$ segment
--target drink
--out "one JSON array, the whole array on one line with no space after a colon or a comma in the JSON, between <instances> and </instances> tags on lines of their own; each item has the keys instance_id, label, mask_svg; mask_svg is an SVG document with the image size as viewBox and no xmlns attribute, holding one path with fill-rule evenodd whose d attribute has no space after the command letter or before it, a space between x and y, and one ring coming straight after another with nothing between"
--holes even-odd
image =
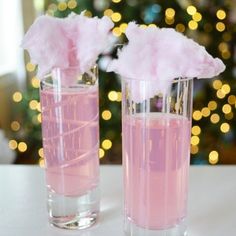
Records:
<instances>
[{"instance_id":1,"label":"drink","mask_svg":"<svg viewBox=\"0 0 236 236\"><path fill-rule=\"evenodd\" d=\"M59 93L55 93L52 89L42 90L41 93L42 117L43 142L45 159L46 159L46 178L48 186L54 192L67 196L80 196L85 194L90 190L96 187L99 181L98 158L99 139L98 120L98 93L97 88L82 88L76 91L69 91L63 90Z\"/></svg>"},{"instance_id":2,"label":"drink","mask_svg":"<svg viewBox=\"0 0 236 236\"><path fill-rule=\"evenodd\" d=\"M186 217L188 175L189 163L189 153L190 131L191 123L186 117L169 114L159 113L145 113L145 116L141 113L133 115L124 115L123 120L123 157L124 171L125 193L125 214L129 220L136 226L145 228L151 230L162 230L175 227Z\"/></svg>"},{"instance_id":3,"label":"drink","mask_svg":"<svg viewBox=\"0 0 236 236\"><path fill-rule=\"evenodd\" d=\"M98 156L99 144L99 119L98 96L98 88L97 84L91 85L82 85L76 84L70 87L62 87L56 84L51 84L46 82L42 82L42 87L40 91L42 114L43 145L46 164L46 179L48 191L48 203L49 219L52 224L58 227L68 229L81 229L86 228L95 223L99 210L99 160Z\"/></svg>"}]
</instances>

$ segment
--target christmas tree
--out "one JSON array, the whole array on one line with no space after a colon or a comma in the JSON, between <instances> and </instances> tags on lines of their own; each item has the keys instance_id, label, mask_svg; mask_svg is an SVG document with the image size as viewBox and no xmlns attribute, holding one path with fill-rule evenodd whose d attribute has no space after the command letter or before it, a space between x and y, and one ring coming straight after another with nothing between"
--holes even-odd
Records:
<instances>
[{"instance_id":1,"label":"christmas tree","mask_svg":"<svg viewBox=\"0 0 236 236\"><path fill-rule=\"evenodd\" d=\"M236 163L233 153L236 151L236 145L235 141L236 133L235 113L236 99L236 85L233 72L234 62L233 53L233 39L235 35L236 9L232 1L222 1L218 0L208 1L192 1L192 5L182 0L169 1L135 0L87 0L51 1L47 0L45 10L46 14L62 18L68 16L72 11L78 14L83 11L87 17L97 16L101 17L105 15L111 18L115 25L112 31L114 38L115 44L122 44L126 42L125 32L128 22L135 21L143 27L171 27L187 35L206 47L207 51L215 57L220 57L228 67L221 77L211 80L195 80L194 93L193 122L191 144L191 163L198 164ZM106 65L116 53L117 46L113 51L106 53L99 58L100 78L99 82L100 90L100 128L101 143L100 152L101 163L121 163L121 95L119 78L114 74L105 72ZM28 92L22 96L21 92L16 92L13 96L13 100L18 103L18 108L22 115L19 121L13 121L12 129L15 133L15 139L11 140L9 144L12 149L18 149L19 153L18 163L24 163L29 162L26 156L31 156L31 163L43 163L43 152L41 140L41 129L40 125L41 119L38 90L40 81L35 77L35 66L28 62L26 68L30 77L28 87Z\"/></svg>"}]
</instances>

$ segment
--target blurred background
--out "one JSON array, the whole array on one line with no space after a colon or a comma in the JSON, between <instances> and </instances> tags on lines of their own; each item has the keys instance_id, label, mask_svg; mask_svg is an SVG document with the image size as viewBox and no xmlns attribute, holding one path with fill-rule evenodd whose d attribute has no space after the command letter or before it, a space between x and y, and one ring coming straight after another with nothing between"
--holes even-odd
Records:
<instances>
[{"instance_id":1,"label":"blurred background","mask_svg":"<svg viewBox=\"0 0 236 236\"><path fill-rule=\"evenodd\" d=\"M41 137L41 119L39 95L39 81L36 76L36 67L31 63L27 54L19 47L23 36L36 17L42 14L46 14L62 18L73 12L79 13L83 10L88 17L107 15L116 24L112 31L115 43L119 44L126 42L125 32L128 22L134 20L143 27L171 27L187 35L206 47L208 52L214 56L222 59L227 67L226 71L219 77L209 80L196 80L194 86L194 99L193 122L191 142L191 164L236 164L236 47L236 0L129 0L13 0L9 1L0 0L0 131L0 163L33 164L44 165L43 153ZM101 164L121 164L121 95L119 79L112 73L104 73L105 68L114 55L112 51L102 55L99 60L100 78L100 107L101 145L99 153Z\"/></svg>"}]
</instances>

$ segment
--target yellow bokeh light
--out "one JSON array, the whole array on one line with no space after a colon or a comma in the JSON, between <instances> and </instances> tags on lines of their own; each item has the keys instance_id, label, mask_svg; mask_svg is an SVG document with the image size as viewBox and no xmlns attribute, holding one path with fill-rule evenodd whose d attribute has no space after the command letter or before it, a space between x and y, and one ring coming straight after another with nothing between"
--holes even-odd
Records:
<instances>
[{"instance_id":1,"label":"yellow bokeh light","mask_svg":"<svg viewBox=\"0 0 236 236\"><path fill-rule=\"evenodd\" d=\"M200 127L196 125L197 126L193 126L191 130L191 133L196 136L200 134L201 132L201 128Z\"/></svg>"},{"instance_id":2,"label":"yellow bokeh light","mask_svg":"<svg viewBox=\"0 0 236 236\"><path fill-rule=\"evenodd\" d=\"M41 105L39 101L36 108L40 113L41 111Z\"/></svg>"},{"instance_id":3,"label":"yellow bokeh light","mask_svg":"<svg viewBox=\"0 0 236 236\"><path fill-rule=\"evenodd\" d=\"M111 140L107 139L106 139L102 142L102 146L105 150L109 150L112 146L112 144Z\"/></svg>"},{"instance_id":4,"label":"yellow bokeh light","mask_svg":"<svg viewBox=\"0 0 236 236\"><path fill-rule=\"evenodd\" d=\"M209 155L209 163L212 164L217 164L219 160L219 155L217 151L214 150L210 152Z\"/></svg>"},{"instance_id":5,"label":"yellow bokeh light","mask_svg":"<svg viewBox=\"0 0 236 236\"><path fill-rule=\"evenodd\" d=\"M219 122L220 118L221 117L217 114L215 113L211 115L210 120L213 124L215 124Z\"/></svg>"},{"instance_id":6,"label":"yellow bokeh light","mask_svg":"<svg viewBox=\"0 0 236 236\"><path fill-rule=\"evenodd\" d=\"M106 16L111 17L113 13L113 10L111 9L106 9L104 12L104 16Z\"/></svg>"},{"instance_id":7,"label":"yellow bokeh light","mask_svg":"<svg viewBox=\"0 0 236 236\"><path fill-rule=\"evenodd\" d=\"M105 120L110 120L112 116L112 113L108 110L104 110L102 113L102 118Z\"/></svg>"},{"instance_id":8,"label":"yellow bokeh light","mask_svg":"<svg viewBox=\"0 0 236 236\"><path fill-rule=\"evenodd\" d=\"M175 14L175 10L172 8L167 8L165 12L166 19L167 18L171 19L174 18Z\"/></svg>"},{"instance_id":9,"label":"yellow bokeh light","mask_svg":"<svg viewBox=\"0 0 236 236\"><path fill-rule=\"evenodd\" d=\"M226 133L229 132L230 128L230 125L229 124L225 122L226 123L222 123L220 127L220 129L222 133Z\"/></svg>"},{"instance_id":10,"label":"yellow bokeh light","mask_svg":"<svg viewBox=\"0 0 236 236\"><path fill-rule=\"evenodd\" d=\"M191 5L187 7L187 13L190 15L194 15L197 11L196 7Z\"/></svg>"},{"instance_id":11,"label":"yellow bokeh light","mask_svg":"<svg viewBox=\"0 0 236 236\"><path fill-rule=\"evenodd\" d=\"M232 105L234 105L236 102L236 97L234 95L230 95L227 100L228 100L228 103Z\"/></svg>"},{"instance_id":12,"label":"yellow bokeh light","mask_svg":"<svg viewBox=\"0 0 236 236\"><path fill-rule=\"evenodd\" d=\"M229 114L232 110L231 106L229 104L225 104L224 106L223 104L222 110L224 114Z\"/></svg>"},{"instance_id":13,"label":"yellow bokeh light","mask_svg":"<svg viewBox=\"0 0 236 236\"><path fill-rule=\"evenodd\" d=\"M222 58L224 59L228 59L232 56L231 55L230 51L223 51L222 54Z\"/></svg>"},{"instance_id":14,"label":"yellow bokeh light","mask_svg":"<svg viewBox=\"0 0 236 236\"><path fill-rule=\"evenodd\" d=\"M127 23L122 23L119 27L121 32L124 33L125 33L128 25Z\"/></svg>"},{"instance_id":15,"label":"yellow bokeh light","mask_svg":"<svg viewBox=\"0 0 236 236\"><path fill-rule=\"evenodd\" d=\"M202 20L202 17L201 13L197 12L192 16L192 17L194 21L198 22Z\"/></svg>"},{"instance_id":16,"label":"yellow bokeh light","mask_svg":"<svg viewBox=\"0 0 236 236\"><path fill-rule=\"evenodd\" d=\"M217 31L222 32L225 30L225 24L222 22L218 22L216 25L216 27Z\"/></svg>"},{"instance_id":17,"label":"yellow bokeh light","mask_svg":"<svg viewBox=\"0 0 236 236\"><path fill-rule=\"evenodd\" d=\"M199 150L199 147L196 145L191 145L191 154L197 154Z\"/></svg>"},{"instance_id":18,"label":"yellow bokeh light","mask_svg":"<svg viewBox=\"0 0 236 236\"><path fill-rule=\"evenodd\" d=\"M219 80L214 80L213 83L213 88L217 90L220 89L221 89L222 85L222 82Z\"/></svg>"},{"instance_id":19,"label":"yellow bokeh light","mask_svg":"<svg viewBox=\"0 0 236 236\"><path fill-rule=\"evenodd\" d=\"M92 12L88 10L86 10L84 14L84 15L88 17L92 17Z\"/></svg>"},{"instance_id":20,"label":"yellow bokeh light","mask_svg":"<svg viewBox=\"0 0 236 236\"><path fill-rule=\"evenodd\" d=\"M201 111L197 110L193 112L193 119L197 121L202 119L202 115Z\"/></svg>"},{"instance_id":21,"label":"yellow bokeh light","mask_svg":"<svg viewBox=\"0 0 236 236\"><path fill-rule=\"evenodd\" d=\"M219 89L216 94L219 99L222 99L226 96L225 93L223 93L221 89Z\"/></svg>"},{"instance_id":22,"label":"yellow bokeh light","mask_svg":"<svg viewBox=\"0 0 236 236\"><path fill-rule=\"evenodd\" d=\"M200 141L200 140L198 136L192 136L191 139L191 144L194 145L198 145Z\"/></svg>"},{"instance_id":23,"label":"yellow bokeh light","mask_svg":"<svg viewBox=\"0 0 236 236\"><path fill-rule=\"evenodd\" d=\"M118 97L118 95L116 91L111 91L108 93L108 97L110 101L116 101Z\"/></svg>"},{"instance_id":24,"label":"yellow bokeh light","mask_svg":"<svg viewBox=\"0 0 236 236\"><path fill-rule=\"evenodd\" d=\"M38 155L42 158L44 157L43 148L40 148L38 151Z\"/></svg>"},{"instance_id":25,"label":"yellow bokeh light","mask_svg":"<svg viewBox=\"0 0 236 236\"><path fill-rule=\"evenodd\" d=\"M226 18L226 12L223 10L221 9L217 11L216 15L218 19L222 20Z\"/></svg>"},{"instance_id":26,"label":"yellow bokeh light","mask_svg":"<svg viewBox=\"0 0 236 236\"><path fill-rule=\"evenodd\" d=\"M34 88L39 88L40 86L40 81L37 77L33 77L31 80L31 83Z\"/></svg>"},{"instance_id":27,"label":"yellow bokeh light","mask_svg":"<svg viewBox=\"0 0 236 236\"><path fill-rule=\"evenodd\" d=\"M142 29L148 28L147 27L147 25L143 24L142 23L139 27Z\"/></svg>"},{"instance_id":28,"label":"yellow bokeh light","mask_svg":"<svg viewBox=\"0 0 236 236\"><path fill-rule=\"evenodd\" d=\"M116 12L112 14L111 17L112 21L115 22L119 22L120 21L122 17L120 13L118 12Z\"/></svg>"},{"instance_id":29,"label":"yellow bokeh light","mask_svg":"<svg viewBox=\"0 0 236 236\"><path fill-rule=\"evenodd\" d=\"M234 116L233 112L229 112L231 113L225 114L225 119L230 120L231 120L235 117Z\"/></svg>"},{"instance_id":30,"label":"yellow bokeh light","mask_svg":"<svg viewBox=\"0 0 236 236\"><path fill-rule=\"evenodd\" d=\"M201 111L201 112L204 117L208 117L210 114L210 109L208 107L204 107Z\"/></svg>"},{"instance_id":31,"label":"yellow bokeh light","mask_svg":"<svg viewBox=\"0 0 236 236\"><path fill-rule=\"evenodd\" d=\"M117 37L121 36L122 33L119 27L115 27L112 31L113 35Z\"/></svg>"},{"instance_id":32,"label":"yellow bokeh light","mask_svg":"<svg viewBox=\"0 0 236 236\"><path fill-rule=\"evenodd\" d=\"M38 164L39 162L39 166L42 168L46 167L45 166L45 162L44 158L40 158Z\"/></svg>"},{"instance_id":33,"label":"yellow bokeh light","mask_svg":"<svg viewBox=\"0 0 236 236\"><path fill-rule=\"evenodd\" d=\"M17 140L9 140L9 141L8 145L10 149L15 150L16 149L18 145L16 141Z\"/></svg>"},{"instance_id":34,"label":"yellow bokeh light","mask_svg":"<svg viewBox=\"0 0 236 236\"><path fill-rule=\"evenodd\" d=\"M65 2L60 2L58 5L58 9L59 11L63 11L67 9L67 3Z\"/></svg>"},{"instance_id":35,"label":"yellow bokeh light","mask_svg":"<svg viewBox=\"0 0 236 236\"><path fill-rule=\"evenodd\" d=\"M36 110L38 105L38 101L36 100L31 100L29 103L29 105L30 109L35 110Z\"/></svg>"},{"instance_id":36,"label":"yellow bokeh light","mask_svg":"<svg viewBox=\"0 0 236 236\"><path fill-rule=\"evenodd\" d=\"M21 152L25 152L27 149L27 144L24 142L19 142L18 146L18 150Z\"/></svg>"},{"instance_id":37,"label":"yellow bokeh light","mask_svg":"<svg viewBox=\"0 0 236 236\"><path fill-rule=\"evenodd\" d=\"M196 30L198 27L198 23L196 21L190 20L192 21L189 21L188 25L189 29L194 30Z\"/></svg>"},{"instance_id":38,"label":"yellow bokeh light","mask_svg":"<svg viewBox=\"0 0 236 236\"><path fill-rule=\"evenodd\" d=\"M14 131L18 131L20 129L20 125L18 121L13 121L11 124L11 129Z\"/></svg>"},{"instance_id":39,"label":"yellow bokeh light","mask_svg":"<svg viewBox=\"0 0 236 236\"><path fill-rule=\"evenodd\" d=\"M175 22L174 18L165 18L165 23L169 25L175 24L173 23Z\"/></svg>"},{"instance_id":40,"label":"yellow bokeh light","mask_svg":"<svg viewBox=\"0 0 236 236\"><path fill-rule=\"evenodd\" d=\"M99 148L99 158L103 158L105 154L105 151L101 148Z\"/></svg>"},{"instance_id":41,"label":"yellow bokeh light","mask_svg":"<svg viewBox=\"0 0 236 236\"><path fill-rule=\"evenodd\" d=\"M69 9L73 9L77 7L77 1L75 0L69 0L67 4L67 5Z\"/></svg>"},{"instance_id":42,"label":"yellow bokeh light","mask_svg":"<svg viewBox=\"0 0 236 236\"><path fill-rule=\"evenodd\" d=\"M14 102L20 102L22 99L22 94L19 92L15 92L12 97Z\"/></svg>"},{"instance_id":43,"label":"yellow bokeh light","mask_svg":"<svg viewBox=\"0 0 236 236\"><path fill-rule=\"evenodd\" d=\"M37 119L40 124L42 121L42 117L41 113L37 115Z\"/></svg>"},{"instance_id":44,"label":"yellow bokeh light","mask_svg":"<svg viewBox=\"0 0 236 236\"><path fill-rule=\"evenodd\" d=\"M222 42L218 45L218 49L223 52L223 51L227 51L228 49L228 44L224 42Z\"/></svg>"},{"instance_id":45,"label":"yellow bokeh light","mask_svg":"<svg viewBox=\"0 0 236 236\"><path fill-rule=\"evenodd\" d=\"M176 30L179 32L183 33L185 30L185 26L182 24L180 23L176 25Z\"/></svg>"},{"instance_id":46,"label":"yellow bokeh light","mask_svg":"<svg viewBox=\"0 0 236 236\"><path fill-rule=\"evenodd\" d=\"M221 89L224 94L226 94L230 93L231 89L229 85L228 84L224 84Z\"/></svg>"},{"instance_id":47,"label":"yellow bokeh light","mask_svg":"<svg viewBox=\"0 0 236 236\"><path fill-rule=\"evenodd\" d=\"M121 0L112 0L112 2L117 3L121 2Z\"/></svg>"},{"instance_id":48,"label":"yellow bokeh light","mask_svg":"<svg viewBox=\"0 0 236 236\"><path fill-rule=\"evenodd\" d=\"M217 108L217 103L214 101L210 101L208 104L208 108L212 111L216 110Z\"/></svg>"},{"instance_id":49,"label":"yellow bokeh light","mask_svg":"<svg viewBox=\"0 0 236 236\"><path fill-rule=\"evenodd\" d=\"M30 62L29 61L26 65L26 70L29 72L33 72L35 70L36 66Z\"/></svg>"},{"instance_id":50,"label":"yellow bokeh light","mask_svg":"<svg viewBox=\"0 0 236 236\"><path fill-rule=\"evenodd\" d=\"M149 28L157 28L157 25L152 23L153 24L149 24L148 27Z\"/></svg>"},{"instance_id":51,"label":"yellow bokeh light","mask_svg":"<svg viewBox=\"0 0 236 236\"><path fill-rule=\"evenodd\" d=\"M120 102L122 101L122 93L121 92L117 92L117 100L115 101Z\"/></svg>"}]
</instances>

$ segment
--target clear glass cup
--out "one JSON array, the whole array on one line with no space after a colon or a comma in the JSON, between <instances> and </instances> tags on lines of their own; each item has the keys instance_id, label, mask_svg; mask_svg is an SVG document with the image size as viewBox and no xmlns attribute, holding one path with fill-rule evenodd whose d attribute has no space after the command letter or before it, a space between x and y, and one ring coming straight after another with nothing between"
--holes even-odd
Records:
<instances>
[{"instance_id":1,"label":"clear glass cup","mask_svg":"<svg viewBox=\"0 0 236 236\"><path fill-rule=\"evenodd\" d=\"M122 83L122 134L124 181L124 230L127 236L183 236L187 234L186 229L187 202L188 188L188 180L190 153L191 119L192 109L192 98L193 80L185 78L174 79L170 91L164 94L156 92L156 81L150 81L138 80L123 78Z\"/></svg>"},{"instance_id":2,"label":"clear glass cup","mask_svg":"<svg viewBox=\"0 0 236 236\"><path fill-rule=\"evenodd\" d=\"M71 229L83 229L88 227L95 223L99 213L99 204L100 200L99 187L99 159L98 155L99 145L99 121L98 90L98 74L96 66L91 71L80 76L76 68L62 69L54 69L51 74L45 77L41 82L40 95L42 115L42 124L43 146L46 174L46 181L48 193L48 204L49 220L51 224L60 228Z\"/></svg>"}]
</instances>

